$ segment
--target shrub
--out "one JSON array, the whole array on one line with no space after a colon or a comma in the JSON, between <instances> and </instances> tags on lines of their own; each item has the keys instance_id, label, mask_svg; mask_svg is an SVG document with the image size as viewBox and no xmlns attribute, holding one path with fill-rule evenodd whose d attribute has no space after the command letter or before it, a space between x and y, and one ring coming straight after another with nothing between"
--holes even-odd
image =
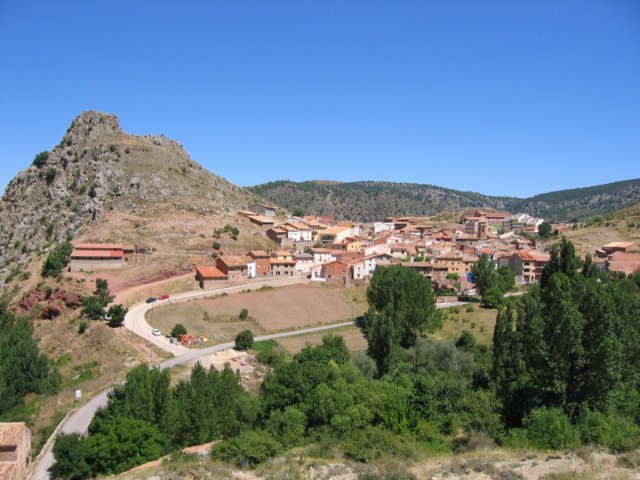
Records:
<instances>
[{"instance_id":1,"label":"shrub","mask_svg":"<svg viewBox=\"0 0 640 480\"><path fill-rule=\"evenodd\" d=\"M53 181L55 178L57 174L57 170L55 168L51 167L46 170L44 177L47 184L50 185Z\"/></svg>"},{"instance_id":2,"label":"shrub","mask_svg":"<svg viewBox=\"0 0 640 480\"><path fill-rule=\"evenodd\" d=\"M49 157L49 152L45 151L43 151L36 155L33 161L32 165L37 166L35 167L39 168L43 167L46 163Z\"/></svg>"},{"instance_id":3,"label":"shrub","mask_svg":"<svg viewBox=\"0 0 640 480\"><path fill-rule=\"evenodd\" d=\"M250 349L252 345L254 339L253 334L250 330L246 330L241 332L236 336L235 343L235 349L242 351Z\"/></svg>"},{"instance_id":4,"label":"shrub","mask_svg":"<svg viewBox=\"0 0 640 480\"><path fill-rule=\"evenodd\" d=\"M173 328L170 334L173 338L178 338L182 335L186 335L187 331L186 327L182 324L178 323Z\"/></svg>"},{"instance_id":5,"label":"shrub","mask_svg":"<svg viewBox=\"0 0 640 480\"><path fill-rule=\"evenodd\" d=\"M459 349L466 351L472 351L476 344L476 340L473 334L467 330L464 330L458 340L456 341L455 346Z\"/></svg>"},{"instance_id":6,"label":"shrub","mask_svg":"<svg viewBox=\"0 0 640 480\"><path fill-rule=\"evenodd\" d=\"M221 460L232 463L241 468L253 467L276 455L282 451L282 445L267 432L261 430L245 431L236 437L226 440L212 448L212 457Z\"/></svg>"},{"instance_id":7,"label":"shrub","mask_svg":"<svg viewBox=\"0 0 640 480\"><path fill-rule=\"evenodd\" d=\"M559 408L552 408L542 407L532 411L524 420L523 424L526 431L526 437L533 447L543 450L548 449L558 450L557 449L571 448L576 448L579 444L578 436L576 430L572 425L568 417Z\"/></svg>"},{"instance_id":8,"label":"shrub","mask_svg":"<svg viewBox=\"0 0 640 480\"><path fill-rule=\"evenodd\" d=\"M242 308L244 309L241 309L239 316L240 319L244 321L245 320L248 318L248 311L246 308Z\"/></svg>"},{"instance_id":9,"label":"shrub","mask_svg":"<svg viewBox=\"0 0 640 480\"><path fill-rule=\"evenodd\" d=\"M49 254L43 266L42 275L44 277L53 277L59 275L68 262L73 249L71 242L64 242L53 249Z\"/></svg>"},{"instance_id":10,"label":"shrub","mask_svg":"<svg viewBox=\"0 0 640 480\"><path fill-rule=\"evenodd\" d=\"M264 350L258 351L256 357L258 361L266 365L274 367L283 363L286 361L287 355L285 351L278 349L272 349L268 350Z\"/></svg>"},{"instance_id":11,"label":"shrub","mask_svg":"<svg viewBox=\"0 0 640 480\"><path fill-rule=\"evenodd\" d=\"M406 449L403 449L399 438L391 432L381 427L368 427L362 430L351 431L345 439L342 444L344 455L351 459L362 462L368 462L386 455L393 455L408 456Z\"/></svg>"}]
</instances>

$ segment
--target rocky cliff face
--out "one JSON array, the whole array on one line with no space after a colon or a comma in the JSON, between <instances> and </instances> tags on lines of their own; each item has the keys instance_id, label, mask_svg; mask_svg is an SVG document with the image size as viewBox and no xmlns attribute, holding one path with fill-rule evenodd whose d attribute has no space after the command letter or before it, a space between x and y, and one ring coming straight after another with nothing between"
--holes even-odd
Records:
<instances>
[{"instance_id":1,"label":"rocky cliff face","mask_svg":"<svg viewBox=\"0 0 640 480\"><path fill-rule=\"evenodd\" d=\"M136 211L152 205L157 208L218 215L228 215L258 199L255 195L211 173L192 160L180 144L163 136L135 136L125 133L119 126L118 118L114 115L89 111L81 114L74 120L59 144L50 152L44 152L36 157L33 165L18 174L9 184L0 202L0 269L15 262L24 265L37 253L69 235L74 236L88 223L110 210Z\"/></svg>"}]
</instances>

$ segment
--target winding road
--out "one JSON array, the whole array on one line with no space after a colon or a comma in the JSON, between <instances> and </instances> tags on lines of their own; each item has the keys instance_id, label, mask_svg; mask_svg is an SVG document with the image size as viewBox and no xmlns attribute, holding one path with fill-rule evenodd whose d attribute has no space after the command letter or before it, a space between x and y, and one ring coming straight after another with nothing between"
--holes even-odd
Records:
<instances>
[{"instance_id":1,"label":"winding road","mask_svg":"<svg viewBox=\"0 0 640 480\"><path fill-rule=\"evenodd\" d=\"M274 287L292 285L310 282L305 278L291 278L280 280L269 280L208 291L191 291L171 295L169 299L155 302L150 304L144 303L139 303L132 306L125 317L124 326L132 332L174 356L156 365L160 369L169 368L190 362L194 362L205 356L234 347L234 342L224 343L201 349L190 349L177 345L172 344L164 337L151 335L152 327L146 322L145 315L149 310L166 304L184 302L194 299L218 295L222 293L235 293L251 288L252 290L266 285ZM97 409L107 404L109 388L93 397L84 405L67 417L60 429L59 433L72 433L76 432L85 433ZM52 451L53 442L48 442L37 459L30 478L34 480L49 480L51 477L49 472L54 462ZM282 332L256 337L255 341L274 339L319 332L346 327L352 325L353 321ZM437 308L442 308L462 305L468 302L437 303Z\"/></svg>"}]
</instances>

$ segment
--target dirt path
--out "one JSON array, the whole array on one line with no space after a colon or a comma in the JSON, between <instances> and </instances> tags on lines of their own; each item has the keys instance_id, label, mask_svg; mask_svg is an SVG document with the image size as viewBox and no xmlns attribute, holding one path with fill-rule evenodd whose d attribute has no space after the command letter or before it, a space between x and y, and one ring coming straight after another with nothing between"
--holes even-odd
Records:
<instances>
[{"instance_id":1,"label":"dirt path","mask_svg":"<svg viewBox=\"0 0 640 480\"><path fill-rule=\"evenodd\" d=\"M114 303L117 303L125 305L133 298L146 292L157 293L156 290L178 281L187 280L194 276L193 271L188 273L158 280L152 280L147 283L137 284L135 286L131 286L120 291L115 294Z\"/></svg>"}]
</instances>

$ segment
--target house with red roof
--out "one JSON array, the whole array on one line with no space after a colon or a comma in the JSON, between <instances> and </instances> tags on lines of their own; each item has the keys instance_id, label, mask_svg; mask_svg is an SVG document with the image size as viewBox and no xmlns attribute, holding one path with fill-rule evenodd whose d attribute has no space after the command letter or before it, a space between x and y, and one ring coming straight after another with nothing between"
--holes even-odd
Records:
<instances>
[{"instance_id":1,"label":"house with red roof","mask_svg":"<svg viewBox=\"0 0 640 480\"><path fill-rule=\"evenodd\" d=\"M198 265L195 267L196 273L195 277L200 286L203 290L210 290L219 286L221 282L228 280L228 276L218 268L212 265Z\"/></svg>"},{"instance_id":2,"label":"house with red roof","mask_svg":"<svg viewBox=\"0 0 640 480\"><path fill-rule=\"evenodd\" d=\"M121 244L106 244L80 243L74 245L74 249L71 254L70 272L99 270L108 269L120 269L127 263L132 261L135 255L135 247Z\"/></svg>"}]
</instances>

